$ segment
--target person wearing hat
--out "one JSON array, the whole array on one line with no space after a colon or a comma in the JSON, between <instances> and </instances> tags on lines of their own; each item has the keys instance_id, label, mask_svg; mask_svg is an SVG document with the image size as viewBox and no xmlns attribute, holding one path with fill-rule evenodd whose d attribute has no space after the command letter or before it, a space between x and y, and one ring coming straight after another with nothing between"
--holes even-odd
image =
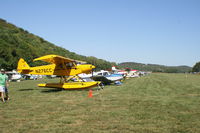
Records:
<instances>
[{"instance_id":1,"label":"person wearing hat","mask_svg":"<svg viewBox=\"0 0 200 133\"><path fill-rule=\"evenodd\" d=\"M1 69L0 78L0 91L1 95L0 95L2 99L3 102L5 102L4 98L4 94L6 87L7 89L8 83L8 77L5 73L5 70L3 69ZM6 98L9 99L8 96L8 92L6 92Z\"/></svg>"}]
</instances>

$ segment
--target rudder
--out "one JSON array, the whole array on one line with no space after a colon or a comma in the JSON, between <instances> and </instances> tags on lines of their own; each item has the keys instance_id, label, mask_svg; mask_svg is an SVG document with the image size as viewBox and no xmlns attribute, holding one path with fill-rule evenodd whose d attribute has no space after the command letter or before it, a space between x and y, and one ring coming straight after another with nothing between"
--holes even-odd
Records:
<instances>
[{"instance_id":1,"label":"rudder","mask_svg":"<svg viewBox=\"0 0 200 133\"><path fill-rule=\"evenodd\" d=\"M17 71L20 73L24 73L25 74L29 72L30 68L30 67L23 58L20 58L19 62L18 60L18 64Z\"/></svg>"}]
</instances>

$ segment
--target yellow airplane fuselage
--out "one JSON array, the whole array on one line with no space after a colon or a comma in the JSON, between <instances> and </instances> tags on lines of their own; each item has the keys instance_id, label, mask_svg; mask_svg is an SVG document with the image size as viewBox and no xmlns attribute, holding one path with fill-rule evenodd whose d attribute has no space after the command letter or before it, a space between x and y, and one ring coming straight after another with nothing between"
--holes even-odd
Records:
<instances>
[{"instance_id":1,"label":"yellow airplane fuselage","mask_svg":"<svg viewBox=\"0 0 200 133\"><path fill-rule=\"evenodd\" d=\"M69 76L76 75L82 73L86 73L90 72L93 68L96 68L92 65L86 65L88 64L73 66L75 67L65 68L60 68L58 67L54 64L50 65L40 66L35 67L31 67L30 70L29 74L42 75L52 75L65 76Z\"/></svg>"}]
</instances>

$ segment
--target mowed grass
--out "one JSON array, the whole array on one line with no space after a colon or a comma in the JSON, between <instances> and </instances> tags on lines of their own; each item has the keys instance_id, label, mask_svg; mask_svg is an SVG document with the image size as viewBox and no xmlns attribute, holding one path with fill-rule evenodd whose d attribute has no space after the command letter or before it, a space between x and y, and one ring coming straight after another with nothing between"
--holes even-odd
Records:
<instances>
[{"instance_id":1,"label":"mowed grass","mask_svg":"<svg viewBox=\"0 0 200 133\"><path fill-rule=\"evenodd\" d=\"M0 103L0 132L4 133L33 132L73 132L88 133L92 132L97 133L127 133L125 132L146 133L196 133L200 132L200 75L170 74L152 74L145 77L129 79L125 80L122 86L106 86L104 90L98 91L93 87L93 92L94 96L92 98L88 98L88 90L63 91L58 89L50 88L41 88L37 87L37 83L47 82L45 81L52 82L58 79L47 79L32 81L12 82L9 87L11 100L5 103Z\"/></svg>"}]
</instances>

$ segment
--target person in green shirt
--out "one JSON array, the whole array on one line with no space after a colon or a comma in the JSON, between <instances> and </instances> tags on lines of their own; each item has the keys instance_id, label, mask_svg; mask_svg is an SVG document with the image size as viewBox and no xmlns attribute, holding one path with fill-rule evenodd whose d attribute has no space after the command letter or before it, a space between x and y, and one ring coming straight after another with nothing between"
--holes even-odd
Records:
<instances>
[{"instance_id":1,"label":"person in green shirt","mask_svg":"<svg viewBox=\"0 0 200 133\"><path fill-rule=\"evenodd\" d=\"M5 88L9 87L8 86L8 77L5 73L5 70L3 69L1 69L0 78L0 92L1 94L0 95L2 99L3 102L5 102L4 97ZM7 100L8 98L8 94L6 94Z\"/></svg>"}]
</instances>

